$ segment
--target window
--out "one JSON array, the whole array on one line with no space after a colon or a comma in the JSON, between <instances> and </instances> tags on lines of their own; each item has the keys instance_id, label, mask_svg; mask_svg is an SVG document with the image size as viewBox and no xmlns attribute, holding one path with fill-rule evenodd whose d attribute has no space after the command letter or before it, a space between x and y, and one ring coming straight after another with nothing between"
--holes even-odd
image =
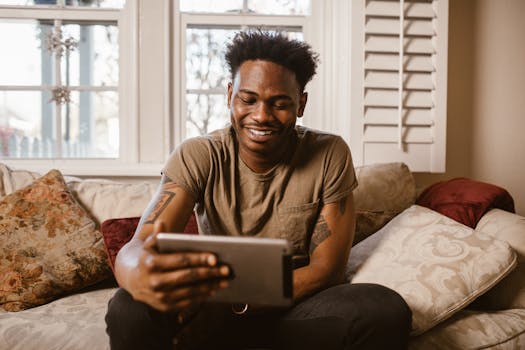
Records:
<instances>
[{"instance_id":1,"label":"window","mask_svg":"<svg viewBox=\"0 0 525 350\"><path fill-rule=\"evenodd\" d=\"M227 83L230 79L223 58L224 43L238 30L253 27L285 30L292 36L310 43L321 59L317 74L307 87L309 97L302 123L307 126L339 134L351 145L355 166L378 162L404 161L414 171L443 171L445 163L446 113L446 73L448 0L161 0L149 1L127 0L0 0L0 46L0 158L9 165L28 168L40 172L56 167L68 174L94 176L157 176L171 151L187 137L199 135L224 125L229 119L225 97ZM54 48L63 52L59 56L45 47L54 36Z\"/></svg>"},{"instance_id":2,"label":"window","mask_svg":"<svg viewBox=\"0 0 525 350\"><path fill-rule=\"evenodd\" d=\"M4 159L22 158L27 159L119 158L120 154L119 51L121 12L125 0L0 0L0 44L2 51L0 58L0 157Z\"/></svg>"},{"instance_id":3,"label":"window","mask_svg":"<svg viewBox=\"0 0 525 350\"><path fill-rule=\"evenodd\" d=\"M179 87L181 105L180 114L183 118L175 131L178 140L207 133L218 128L224 127L229 121L229 115L226 104L227 83L231 80L224 58L224 50L227 42L231 40L236 32L242 29L257 28L286 31L290 36L299 40L304 40L303 30L309 10L309 0L256 0L206 1L179 0L180 28L180 61L175 65L182 68L179 72L183 78Z\"/></svg>"}]
</instances>

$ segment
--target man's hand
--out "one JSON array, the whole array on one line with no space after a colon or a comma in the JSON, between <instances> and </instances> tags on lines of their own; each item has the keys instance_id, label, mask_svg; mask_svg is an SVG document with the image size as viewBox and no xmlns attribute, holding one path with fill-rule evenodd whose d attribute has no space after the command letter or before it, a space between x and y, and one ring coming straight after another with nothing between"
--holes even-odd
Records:
<instances>
[{"instance_id":1,"label":"man's hand","mask_svg":"<svg viewBox=\"0 0 525 350\"><path fill-rule=\"evenodd\" d=\"M195 204L195 198L164 175L156 194L144 212L134 237L119 251L115 265L115 276L120 286L128 291L134 299L145 303L161 311L177 311L183 314L189 314L218 289L225 288L230 271L226 266L218 266L217 257L210 253L204 252L178 252L167 254L160 254L157 249L156 240L157 234L161 232L182 232Z\"/></svg>"},{"instance_id":2,"label":"man's hand","mask_svg":"<svg viewBox=\"0 0 525 350\"><path fill-rule=\"evenodd\" d=\"M154 234L149 236L143 244L141 253L138 262L137 271L129 290L134 299L148 304L161 311L178 311L184 313L190 313L219 289L225 288L228 284L227 278L230 273L229 269L226 265L221 266L217 265L217 259L215 255L208 253L185 252L165 254L158 253L156 245L156 234L163 231L162 223L156 222L154 226Z\"/></svg>"}]
</instances>

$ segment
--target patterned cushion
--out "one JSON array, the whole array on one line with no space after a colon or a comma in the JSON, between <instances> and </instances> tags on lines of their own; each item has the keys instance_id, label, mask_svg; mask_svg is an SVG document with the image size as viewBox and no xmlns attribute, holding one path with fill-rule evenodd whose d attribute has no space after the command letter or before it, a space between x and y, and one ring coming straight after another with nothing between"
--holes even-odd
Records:
<instances>
[{"instance_id":1,"label":"patterned cushion","mask_svg":"<svg viewBox=\"0 0 525 350\"><path fill-rule=\"evenodd\" d=\"M521 350L525 349L525 309L510 309L491 312L486 311L482 312L478 312L469 310L461 310L449 319L433 328L427 332L417 337L413 337L410 342L409 350L454 350L477 349L504 350Z\"/></svg>"},{"instance_id":2,"label":"patterned cushion","mask_svg":"<svg viewBox=\"0 0 525 350\"><path fill-rule=\"evenodd\" d=\"M44 176L34 181L33 184L10 194L0 200L0 305L7 311L17 311L45 303L65 294L98 282L111 275L101 233L95 229L95 223L90 219L85 211L75 200L67 188L63 178L58 170L53 170Z\"/></svg>"},{"instance_id":3,"label":"patterned cushion","mask_svg":"<svg viewBox=\"0 0 525 350\"><path fill-rule=\"evenodd\" d=\"M429 209L415 205L400 214L375 234L353 247L348 264L347 275L352 283L370 282L384 285L396 291L406 300L413 313L412 334L416 335L424 332L461 309L500 281L516 266L516 255L506 242L496 240L489 236L475 231L451 219Z\"/></svg>"}]
</instances>

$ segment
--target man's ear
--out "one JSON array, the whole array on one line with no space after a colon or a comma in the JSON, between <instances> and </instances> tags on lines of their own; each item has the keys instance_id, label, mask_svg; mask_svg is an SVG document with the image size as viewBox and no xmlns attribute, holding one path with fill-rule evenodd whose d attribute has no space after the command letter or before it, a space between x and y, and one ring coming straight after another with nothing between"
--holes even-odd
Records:
<instances>
[{"instance_id":1,"label":"man's ear","mask_svg":"<svg viewBox=\"0 0 525 350\"><path fill-rule=\"evenodd\" d=\"M303 116L307 101L308 97L308 93L307 92L303 92L300 97L299 103L299 107L297 115L299 118Z\"/></svg>"},{"instance_id":2,"label":"man's ear","mask_svg":"<svg viewBox=\"0 0 525 350\"><path fill-rule=\"evenodd\" d=\"M232 82L230 82L228 83L227 92L227 102L228 108L231 108L231 102L233 86L232 87Z\"/></svg>"}]
</instances>

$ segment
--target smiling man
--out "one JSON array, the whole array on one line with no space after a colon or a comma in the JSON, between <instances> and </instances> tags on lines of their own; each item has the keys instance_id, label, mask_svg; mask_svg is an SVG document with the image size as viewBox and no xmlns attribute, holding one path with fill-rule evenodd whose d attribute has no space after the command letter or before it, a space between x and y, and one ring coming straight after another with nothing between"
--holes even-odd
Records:
<instances>
[{"instance_id":1,"label":"smiling man","mask_svg":"<svg viewBox=\"0 0 525 350\"><path fill-rule=\"evenodd\" d=\"M308 44L288 39L285 34L252 31L238 33L227 48L226 57L232 77L227 96L232 125L208 135L187 140L175 150L165 166L158 192L144 213L134 237L119 253L116 263L116 276L121 288L110 302L106 318L112 349L169 349L176 341L178 348L203 349L238 349L259 347L279 349L402 349L407 346L411 314L404 300L393 291L378 285L344 283L344 273L354 234L355 219L352 191L357 185L349 148L341 137L295 125L298 118L302 117L307 101L306 85L316 72L317 58ZM220 288L227 288L228 268L218 265L216 257L208 253L178 252L161 255L156 249L155 234L160 231L181 232L194 209L198 220L200 234L285 238L291 243L295 255L306 257L307 263L293 271L294 305L288 310L270 310L245 306L238 310L219 304L206 303L207 298Z\"/></svg>"}]
</instances>

